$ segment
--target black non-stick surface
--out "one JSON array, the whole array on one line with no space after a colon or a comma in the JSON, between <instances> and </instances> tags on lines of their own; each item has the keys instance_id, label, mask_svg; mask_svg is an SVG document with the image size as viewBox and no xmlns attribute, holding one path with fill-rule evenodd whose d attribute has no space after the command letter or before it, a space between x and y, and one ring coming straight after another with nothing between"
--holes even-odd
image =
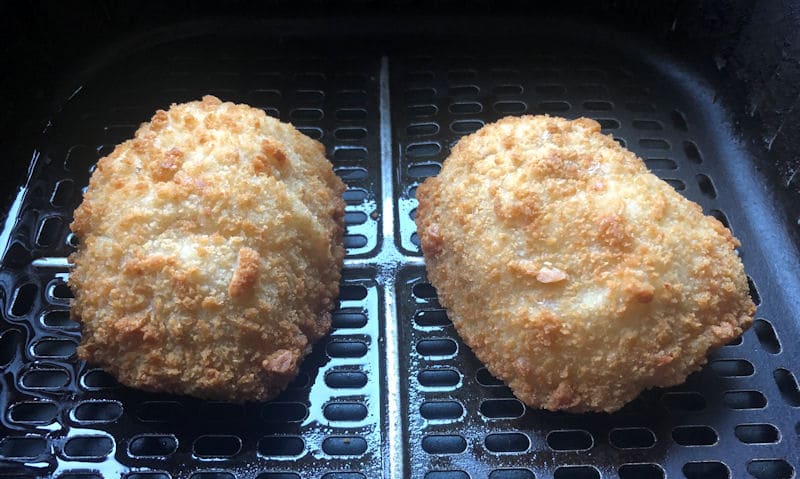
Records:
<instances>
[{"instance_id":1,"label":"black non-stick surface","mask_svg":"<svg viewBox=\"0 0 800 479\"><path fill-rule=\"evenodd\" d=\"M800 459L800 392L798 385L797 258L784 241L786 227L772 216L768 197L722 105L716 104L711 84L665 55L611 34L587 39L562 29L480 47L452 39L375 37L371 40L320 39L233 28L229 29L139 38L64 84L72 84L33 153L31 177L14 206L0 278L0 346L2 427L0 472L27 476L339 478L412 477L433 479L555 477L560 479L674 477L792 477ZM677 387L647 392L617 414L573 415L528 409L486 370L459 339L426 279L413 222L415 185L436 172L457 138L505 115L526 113L595 118L619 141L642 157L654 172L733 229L743 244L741 252L759 308L756 324L742 339L713 352L708 366ZM209 94L259 107L321 140L347 186L348 255L332 334L317 346L290 389L271 403L236 405L144 393L119 386L108 375L74 359L79 327L68 319L67 256L75 244L67 228L94 163L159 108Z\"/></svg>"}]
</instances>

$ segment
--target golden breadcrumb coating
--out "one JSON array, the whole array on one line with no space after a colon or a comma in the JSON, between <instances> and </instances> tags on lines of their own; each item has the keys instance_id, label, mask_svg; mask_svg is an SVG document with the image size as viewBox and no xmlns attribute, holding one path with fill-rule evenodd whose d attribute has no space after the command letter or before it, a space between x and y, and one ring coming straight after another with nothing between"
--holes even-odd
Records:
<instances>
[{"instance_id":1,"label":"golden breadcrumb coating","mask_svg":"<svg viewBox=\"0 0 800 479\"><path fill-rule=\"evenodd\" d=\"M330 330L330 310L337 295L343 256L344 186L325 157L324 147L287 124L266 116L263 111L205 96L202 100L173 106L167 111L159 111L129 139L99 161L71 227L80 240L69 282L75 294L71 312L83 325L78 356L109 371L126 385L143 389L233 401L265 400L276 395L291 381L312 344Z\"/></svg>"},{"instance_id":2,"label":"golden breadcrumb coating","mask_svg":"<svg viewBox=\"0 0 800 479\"><path fill-rule=\"evenodd\" d=\"M754 310L742 264L734 249L740 244L723 225L648 171L643 161L600 132L600 124L584 118L573 121L545 116L500 119L458 142L438 175L419 186L416 221L429 276L460 335L494 376L506 381L516 396L532 407L575 412L617 410L647 388L678 384L704 364L709 350L729 342L751 324Z\"/></svg>"}]
</instances>

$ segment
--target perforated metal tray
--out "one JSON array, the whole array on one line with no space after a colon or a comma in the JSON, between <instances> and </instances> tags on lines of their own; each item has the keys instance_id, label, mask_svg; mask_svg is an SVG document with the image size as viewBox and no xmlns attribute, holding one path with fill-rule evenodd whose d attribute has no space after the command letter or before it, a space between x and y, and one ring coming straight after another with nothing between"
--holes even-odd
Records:
<instances>
[{"instance_id":1,"label":"perforated metal tray","mask_svg":"<svg viewBox=\"0 0 800 479\"><path fill-rule=\"evenodd\" d=\"M714 102L713 84L668 55L610 32L549 25L515 29L514 42L505 36L484 38L480 47L467 39L382 34L376 25L360 39L341 36L357 24L335 28L313 40L306 25L219 23L184 26L140 36L116 47L64 84L71 85L32 155L30 179L12 207L2 241L0 346L2 433L0 440L0 474L24 477L324 478L407 477L434 479L555 477L560 479L682 477L792 478L800 460L800 391L798 385L797 259L760 180L723 105ZM595 117L618 141L640 155L657 174L731 228L743 244L741 252L759 308L756 324L744 337L712 354L710 364L679 387L648 391L617 414L564 414L528 409L488 372L459 339L427 282L413 222L416 184L438 171L450 148L461 136L507 114L529 113ZM297 380L280 398L265 404L236 405L145 393L121 387L110 376L74 359L80 330L69 318L68 256L75 241L67 229L96 160L126 138L157 109L208 94L262 108L324 143L337 171L347 184L347 258L333 332L314 349Z\"/></svg>"}]
</instances>

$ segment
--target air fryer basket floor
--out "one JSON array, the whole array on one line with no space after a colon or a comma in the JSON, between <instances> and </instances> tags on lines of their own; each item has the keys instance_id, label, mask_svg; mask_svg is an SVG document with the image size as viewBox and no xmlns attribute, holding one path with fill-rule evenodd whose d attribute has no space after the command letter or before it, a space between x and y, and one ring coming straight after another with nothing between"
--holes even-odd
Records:
<instances>
[{"instance_id":1,"label":"air fryer basket floor","mask_svg":"<svg viewBox=\"0 0 800 479\"><path fill-rule=\"evenodd\" d=\"M563 30L479 47L455 39L397 38L370 41L271 34L269 29L176 30L173 36L140 37L73 81L81 87L67 94L36 148L29 182L11 209L17 223L11 233L0 276L3 315L0 325L1 406L0 473L47 477L304 478L414 477L431 479L556 477L562 479L680 477L792 478L800 457L800 393L797 380L796 292L780 273L798 264L781 264L781 225L769 214L768 199L751 176L752 160L741 147L708 83L661 53L631 46L614 34L588 39ZM643 158L655 173L727 225L742 241L741 252L759 308L755 326L740 339L713 353L707 366L678 387L647 391L619 413L575 415L528 409L488 372L459 339L427 282L413 222L416 184L436 172L457 138L505 115L539 114L597 118L606 132ZM333 333L316 347L291 387L272 403L238 405L145 393L119 386L110 376L75 359L79 328L69 319L68 256L75 242L67 229L95 162L150 117L155 110L207 94L260 107L324 143L339 175L347 184L347 256Z\"/></svg>"}]
</instances>

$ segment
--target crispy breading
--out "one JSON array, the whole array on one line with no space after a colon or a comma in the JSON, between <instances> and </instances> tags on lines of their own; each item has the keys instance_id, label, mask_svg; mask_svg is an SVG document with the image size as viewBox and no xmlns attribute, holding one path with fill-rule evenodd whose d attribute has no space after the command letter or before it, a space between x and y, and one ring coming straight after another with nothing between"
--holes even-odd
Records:
<instances>
[{"instance_id":1,"label":"crispy breading","mask_svg":"<svg viewBox=\"0 0 800 479\"><path fill-rule=\"evenodd\" d=\"M599 123L585 118L572 121L544 115L502 119L460 140L446 160L439 175L419 185L416 221L429 277L459 334L494 375L506 382L517 397L533 407L576 412L617 410L647 388L679 384L705 363L707 352L732 340L750 325L756 308L750 298L742 263L735 250L739 243L724 226L648 171L642 160L600 132Z\"/></svg>"},{"instance_id":2,"label":"crispy breading","mask_svg":"<svg viewBox=\"0 0 800 479\"><path fill-rule=\"evenodd\" d=\"M158 111L149 123L142 124L133 139L118 145L112 153L99 161L71 227L80 240L69 282L75 294L71 314L83 324L79 357L104 368L126 385L152 391L187 394L203 398L236 401L263 400L276 396L292 379L313 343L329 331L332 304L337 295L343 258L344 185L334 173L321 144L252 107L223 102L209 95L198 101L173 106L167 111Z\"/></svg>"}]
</instances>

